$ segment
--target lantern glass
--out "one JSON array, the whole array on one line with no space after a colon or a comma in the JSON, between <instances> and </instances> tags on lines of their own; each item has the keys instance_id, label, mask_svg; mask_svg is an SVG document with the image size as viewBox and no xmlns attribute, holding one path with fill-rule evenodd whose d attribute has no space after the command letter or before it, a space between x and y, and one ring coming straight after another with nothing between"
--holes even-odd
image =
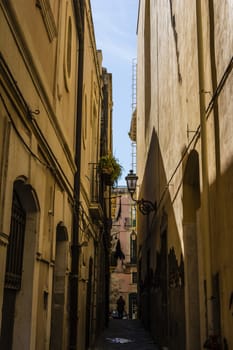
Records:
<instances>
[{"instance_id":1,"label":"lantern glass","mask_svg":"<svg viewBox=\"0 0 233 350\"><path fill-rule=\"evenodd\" d=\"M128 191L129 191L131 195L133 195L136 189L137 179L138 179L137 175L133 173L133 170L130 170L129 174L125 177L126 183L127 181L127 185Z\"/></svg>"}]
</instances>

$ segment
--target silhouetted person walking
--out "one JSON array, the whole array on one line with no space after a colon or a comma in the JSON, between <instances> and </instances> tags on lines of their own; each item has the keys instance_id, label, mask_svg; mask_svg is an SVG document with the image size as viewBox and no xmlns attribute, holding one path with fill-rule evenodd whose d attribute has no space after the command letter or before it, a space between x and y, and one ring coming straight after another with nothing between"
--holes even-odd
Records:
<instances>
[{"instance_id":1,"label":"silhouetted person walking","mask_svg":"<svg viewBox=\"0 0 233 350\"><path fill-rule=\"evenodd\" d=\"M125 305L125 302L122 296L120 296L117 301L117 306L118 316L121 320L123 318L123 314Z\"/></svg>"}]
</instances>

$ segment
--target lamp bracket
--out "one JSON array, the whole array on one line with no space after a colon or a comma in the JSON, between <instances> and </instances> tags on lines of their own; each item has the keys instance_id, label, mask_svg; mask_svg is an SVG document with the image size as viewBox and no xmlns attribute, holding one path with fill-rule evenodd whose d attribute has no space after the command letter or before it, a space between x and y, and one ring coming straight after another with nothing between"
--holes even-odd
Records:
<instances>
[{"instance_id":1,"label":"lamp bracket","mask_svg":"<svg viewBox=\"0 0 233 350\"><path fill-rule=\"evenodd\" d=\"M157 209L157 204L156 202L154 203L150 201L142 199L138 200L137 200L133 198L133 195L131 195L131 197L133 200L138 206L140 212L144 215L148 215L151 213L149 212L156 211Z\"/></svg>"},{"instance_id":2,"label":"lamp bracket","mask_svg":"<svg viewBox=\"0 0 233 350\"><path fill-rule=\"evenodd\" d=\"M141 213L144 215L149 215L151 211L156 211L157 207L156 203L157 202L153 203L152 202L147 200L141 199L142 200L137 200L137 204Z\"/></svg>"},{"instance_id":3,"label":"lamp bracket","mask_svg":"<svg viewBox=\"0 0 233 350\"><path fill-rule=\"evenodd\" d=\"M152 201L144 200L143 198L139 200L134 199L133 196L135 192L136 188L136 185L138 177L137 175L133 173L133 170L130 170L129 174L125 177L127 183L127 187L133 201L138 205L140 212L144 215L148 215L151 213L149 212L156 211L157 209L156 201L155 203L150 202Z\"/></svg>"}]
</instances>

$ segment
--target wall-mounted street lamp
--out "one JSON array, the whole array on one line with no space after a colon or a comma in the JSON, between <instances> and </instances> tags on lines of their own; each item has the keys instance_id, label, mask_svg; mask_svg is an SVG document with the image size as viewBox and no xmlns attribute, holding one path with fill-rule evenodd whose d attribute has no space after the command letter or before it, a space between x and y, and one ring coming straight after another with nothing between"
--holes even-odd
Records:
<instances>
[{"instance_id":1,"label":"wall-mounted street lamp","mask_svg":"<svg viewBox=\"0 0 233 350\"><path fill-rule=\"evenodd\" d=\"M144 215L149 215L151 211L156 211L156 202L154 203L150 202L152 201L144 200L143 198L139 200L134 199L133 196L136 190L137 181L138 177L137 175L133 173L133 170L130 170L129 174L125 177L125 179L127 183L127 187L133 201L138 205L140 212Z\"/></svg>"}]
</instances>

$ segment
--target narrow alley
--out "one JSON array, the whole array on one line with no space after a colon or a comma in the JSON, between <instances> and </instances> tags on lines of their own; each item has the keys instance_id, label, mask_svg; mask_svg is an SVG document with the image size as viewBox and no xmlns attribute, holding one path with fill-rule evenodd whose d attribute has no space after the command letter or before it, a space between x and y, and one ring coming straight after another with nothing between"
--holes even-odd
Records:
<instances>
[{"instance_id":1,"label":"narrow alley","mask_svg":"<svg viewBox=\"0 0 233 350\"><path fill-rule=\"evenodd\" d=\"M99 350L124 349L131 350L129 349L140 350L158 350L158 348L149 334L143 327L139 320L126 320L112 319L109 323L109 327L105 330L97 342L93 350Z\"/></svg>"},{"instance_id":2,"label":"narrow alley","mask_svg":"<svg viewBox=\"0 0 233 350\"><path fill-rule=\"evenodd\" d=\"M0 299L0 350L107 350L111 349L158 350L233 350L233 89L233 0L26 0L0 0Z\"/></svg>"}]
</instances>

